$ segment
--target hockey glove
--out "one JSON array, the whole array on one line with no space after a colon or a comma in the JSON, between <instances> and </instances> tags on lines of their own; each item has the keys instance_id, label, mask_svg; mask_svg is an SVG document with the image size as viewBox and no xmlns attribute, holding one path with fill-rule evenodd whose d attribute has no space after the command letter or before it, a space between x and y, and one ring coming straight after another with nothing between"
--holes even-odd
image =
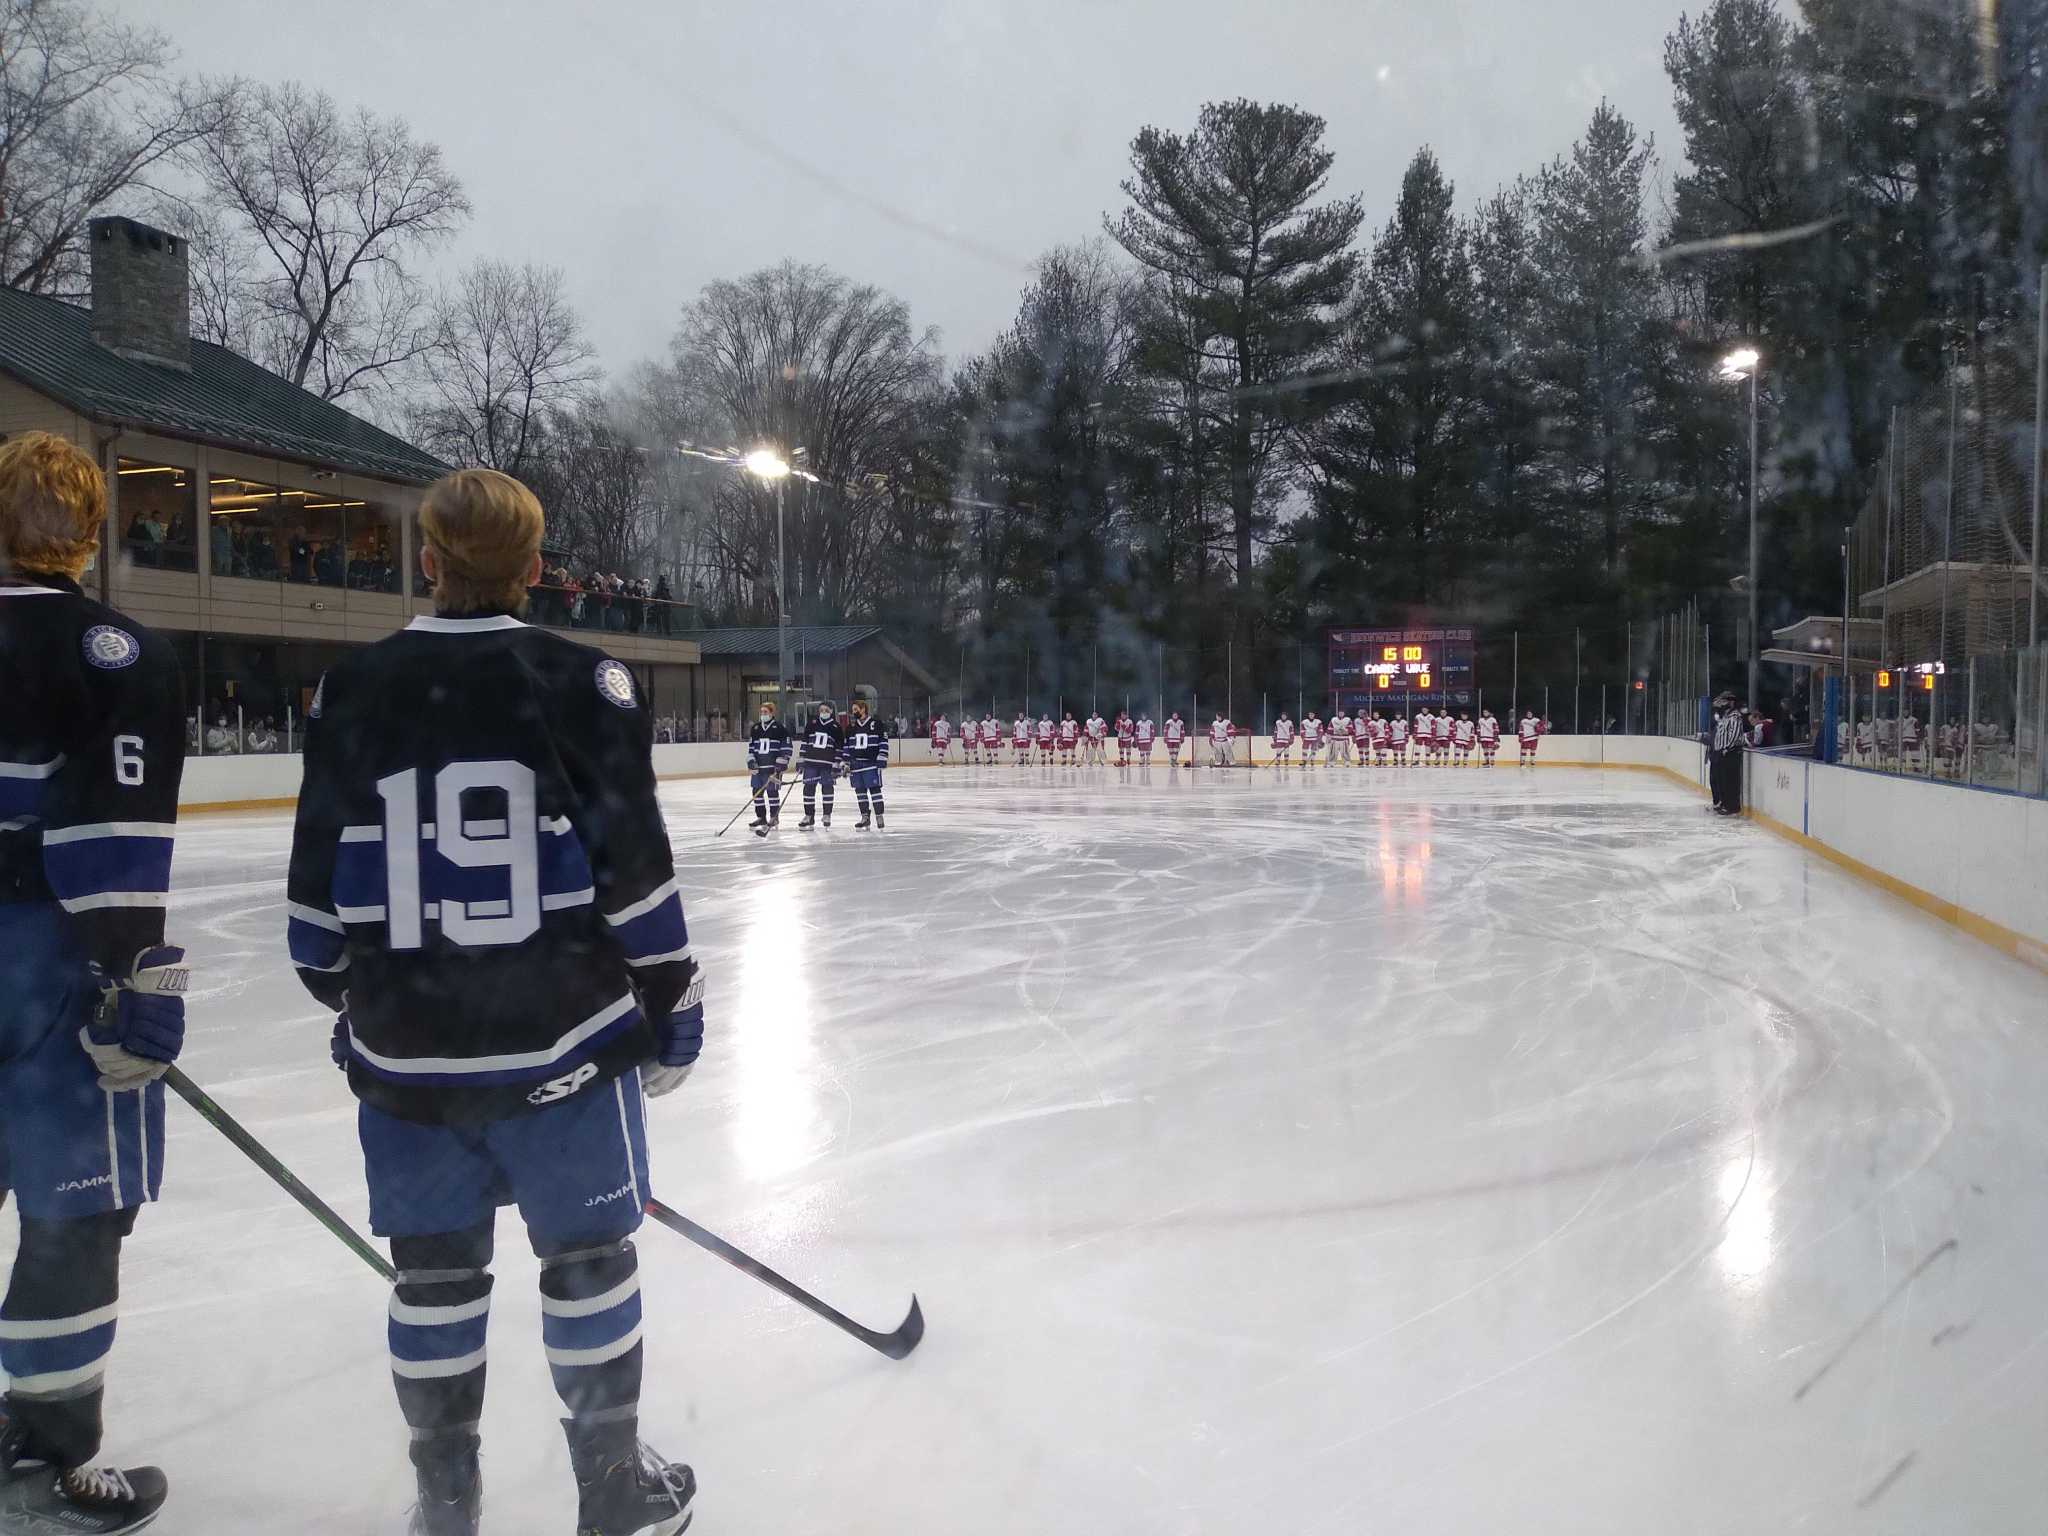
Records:
<instances>
[{"instance_id":1,"label":"hockey glove","mask_svg":"<svg viewBox=\"0 0 2048 1536\"><path fill-rule=\"evenodd\" d=\"M345 1010L337 1015L330 1040L330 1056L337 1068L346 1073L350 1059L350 1028L348 1016Z\"/></svg>"},{"instance_id":2,"label":"hockey glove","mask_svg":"<svg viewBox=\"0 0 2048 1536\"><path fill-rule=\"evenodd\" d=\"M157 946L138 953L129 977L110 981L97 965L91 970L100 991L100 1001L91 1022L80 1033L80 1043L97 1066L99 1086L109 1092L135 1091L158 1078L178 1056L185 1036L185 993L190 979L183 949L173 946Z\"/></svg>"},{"instance_id":3,"label":"hockey glove","mask_svg":"<svg viewBox=\"0 0 2048 1536\"><path fill-rule=\"evenodd\" d=\"M696 967L683 997L673 1010L656 1023L659 1043L656 1061L642 1068L643 1090L649 1098L659 1098L675 1090L686 1080L701 1051L703 1036L703 970Z\"/></svg>"}]
</instances>

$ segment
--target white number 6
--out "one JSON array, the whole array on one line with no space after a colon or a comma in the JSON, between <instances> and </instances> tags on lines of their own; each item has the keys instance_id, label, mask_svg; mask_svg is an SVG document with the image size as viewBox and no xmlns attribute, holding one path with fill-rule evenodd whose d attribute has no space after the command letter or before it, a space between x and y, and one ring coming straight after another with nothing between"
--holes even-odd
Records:
<instances>
[{"instance_id":1,"label":"white number 6","mask_svg":"<svg viewBox=\"0 0 2048 1536\"><path fill-rule=\"evenodd\" d=\"M112 742L115 776L119 784L130 787L141 786L145 780L144 741L139 735L118 735Z\"/></svg>"}]
</instances>

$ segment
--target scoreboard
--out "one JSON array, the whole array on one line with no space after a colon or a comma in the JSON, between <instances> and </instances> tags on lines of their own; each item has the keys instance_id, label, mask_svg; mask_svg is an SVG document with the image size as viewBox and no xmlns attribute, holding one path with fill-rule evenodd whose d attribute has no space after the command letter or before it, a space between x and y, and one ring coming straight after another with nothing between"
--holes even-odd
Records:
<instances>
[{"instance_id":1,"label":"scoreboard","mask_svg":"<svg viewBox=\"0 0 2048 1536\"><path fill-rule=\"evenodd\" d=\"M1333 630L1329 637L1329 693L1333 703L1353 713L1363 710L1402 711L1429 706L1473 707L1475 683L1474 662L1477 643L1474 629L1457 627Z\"/></svg>"}]
</instances>

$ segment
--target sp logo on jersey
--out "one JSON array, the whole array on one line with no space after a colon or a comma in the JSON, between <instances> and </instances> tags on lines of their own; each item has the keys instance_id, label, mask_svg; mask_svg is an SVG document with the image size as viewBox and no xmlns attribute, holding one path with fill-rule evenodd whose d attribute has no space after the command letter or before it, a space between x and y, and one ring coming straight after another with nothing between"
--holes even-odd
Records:
<instances>
[{"instance_id":1,"label":"sp logo on jersey","mask_svg":"<svg viewBox=\"0 0 2048 1536\"><path fill-rule=\"evenodd\" d=\"M566 1075L545 1082L527 1096L529 1104L544 1105L565 1100L595 1079L598 1074L598 1066L587 1062Z\"/></svg>"},{"instance_id":2,"label":"sp logo on jersey","mask_svg":"<svg viewBox=\"0 0 2048 1536\"><path fill-rule=\"evenodd\" d=\"M606 700L620 709L629 710L637 708L637 694L631 673L625 666L615 660L607 659L598 664L594 675L598 690Z\"/></svg>"},{"instance_id":3,"label":"sp logo on jersey","mask_svg":"<svg viewBox=\"0 0 2048 1536\"><path fill-rule=\"evenodd\" d=\"M118 628L106 625L96 625L87 630L81 643L85 659L94 666L104 670L119 670L129 666L139 659L140 646L133 636Z\"/></svg>"}]
</instances>

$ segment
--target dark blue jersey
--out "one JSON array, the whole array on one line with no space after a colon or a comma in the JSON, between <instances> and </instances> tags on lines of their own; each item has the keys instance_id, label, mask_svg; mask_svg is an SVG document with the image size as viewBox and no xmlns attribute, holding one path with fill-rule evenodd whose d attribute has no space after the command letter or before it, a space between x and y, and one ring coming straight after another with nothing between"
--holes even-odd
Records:
<instances>
[{"instance_id":1,"label":"dark blue jersey","mask_svg":"<svg viewBox=\"0 0 2048 1536\"><path fill-rule=\"evenodd\" d=\"M501 614L463 618L416 618L404 632L352 653L325 676L309 713L304 774L290 866L288 921L291 956L310 992L349 1015L348 1077L359 1098L404 1119L456 1123L501 1117L607 1081L653 1056L655 1021L673 1011L695 973L652 766L650 722L629 670L603 653Z\"/></svg>"},{"instance_id":2,"label":"dark blue jersey","mask_svg":"<svg viewBox=\"0 0 2048 1536\"><path fill-rule=\"evenodd\" d=\"M748 746L748 767L755 772L772 771L779 772L787 763L791 754L790 735L778 719L754 725Z\"/></svg>"},{"instance_id":3,"label":"dark blue jersey","mask_svg":"<svg viewBox=\"0 0 2048 1536\"><path fill-rule=\"evenodd\" d=\"M853 769L887 767L889 742L887 729L879 719L871 716L865 719L855 717L850 723L845 734L844 758Z\"/></svg>"},{"instance_id":4,"label":"dark blue jersey","mask_svg":"<svg viewBox=\"0 0 2048 1536\"><path fill-rule=\"evenodd\" d=\"M0 902L55 901L87 959L125 977L140 950L162 943L185 742L182 680L169 644L118 612L86 597L67 579L26 575L0 586Z\"/></svg>"},{"instance_id":5,"label":"dark blue jersey","mask_svg":"<svg viewBox=\"0 0 2048 1536\"><path fill-rule=\"evenodd\" d=\"M837 765L844 756L845 734L837 717L829 716L821 719L814 717L806 723L799 747L800 759L807 765Z\"/></svg>"}]
</instances>

